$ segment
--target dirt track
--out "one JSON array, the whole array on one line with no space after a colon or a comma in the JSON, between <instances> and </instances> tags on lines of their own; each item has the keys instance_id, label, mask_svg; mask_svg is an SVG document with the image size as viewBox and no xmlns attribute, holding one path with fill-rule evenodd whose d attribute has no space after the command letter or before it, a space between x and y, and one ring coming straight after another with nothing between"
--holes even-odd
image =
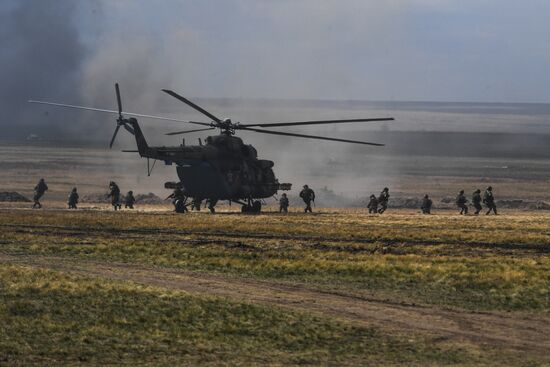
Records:
<instances>
[{"instance_id":1,"label":"dirt track","mask_svg":"<svg viewBox=\"0 0 550 367\"><path fill-rule=\"evenodd\" d=\"M194 294L217 296L241 301L279 306L312 313L367 326L375 326L389 332L403 334L419 333L423 335L436 336L440 342L464 343L503 350L511 350L544 356L548 356L550 348L550 323L547 319L513 313L479 312L458 311L372 299L316 290L303 285L291 285L226 276L197 273L168 268L160 268L138 265L85 261L55 257L0 254L0 261L88 276L135 282L152 286L184 291Z\"/></svg>"}]
</instances>

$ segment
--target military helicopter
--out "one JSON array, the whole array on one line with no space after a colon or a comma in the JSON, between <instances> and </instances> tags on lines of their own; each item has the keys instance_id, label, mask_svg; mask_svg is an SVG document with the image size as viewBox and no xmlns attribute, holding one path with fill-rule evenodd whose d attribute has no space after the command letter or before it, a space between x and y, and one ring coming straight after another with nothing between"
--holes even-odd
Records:
<instances>
[{"instance_id":1,"label":"military helicopter","mask_svg":"<svg viewBox=\"0 0 550 367\"><path fill-rule=\"evenodd\" d=\"M117 114L116 127L108 147L112 147L121 126L136 138L137 150L123 150L123 152L137 152L142 157L147 157L149 176L152 169L148 160L160 161L168 165L175 164L180 182L166 182L164 188L175 189L177 185L185 196L185 206L191 206L199 210L202 202L206 199L210 211L214 213L216 204L220 199L241 205L242 212L260 213L262 204L261 199L272 197L280 190L291 190L291 183L279 183L273 171L274 161L258 158L257 150L251 145L243 143L242 139L233 135L240 130L259 133L376 146L383 146L383 144L270 130L268 128L309 125L385 121L394 120L392 118L351 119L242 124L227 118L221 119L173 91L165 89L161 90L211 119L211 123L176 119L122 111L121 93L117 82L115 88L118 110L111 110L34 100L28 100L32 103ZM204 145L199 138L200 146L186 146L184 142L181 146L163 147L155 147L149 146L135 117L141 117L181 122L202 126L202 128L167 133L166 135L175 135L219 129L219 135L207 137ZM125 118L124 115L133 117Z\"/></svg>"}]
</instances>

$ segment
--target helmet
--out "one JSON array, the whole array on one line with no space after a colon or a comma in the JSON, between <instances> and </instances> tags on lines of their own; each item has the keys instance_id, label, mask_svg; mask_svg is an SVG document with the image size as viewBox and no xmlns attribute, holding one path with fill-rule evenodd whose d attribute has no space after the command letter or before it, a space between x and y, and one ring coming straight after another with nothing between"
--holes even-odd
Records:
<instances>
[{"instance_id":1,"label":"helmet","mask_svg":"<svg viewBox=\"0 0 550 367\"><path fill-rule=\"evenodd\" d=\"M77 188L75 187L73 187L72 191L75 192L77 191Z\"/></svg>"},{"instance_id":2,"label":"helmet","mask_svg":"<svg viewBox=\"0 0 550 367\"><path fill-rule=\"evenodd\" d=\"M304 188L308 188L308 185L306 184L302 187Z\"/></svg>"},{"instance_id":3,"label":"helmet","mask_svg":"<svg viewBox=\"0 0 550 367\"><path fill-rule=\"evenodd\" d=\"M492 186L489 186L487 189L488 191L492 191Z\"/></svg>"},{"instance_id":4,"label":"helmet","mask_svg":"<svg viewBox=\"0 0 550 367\"><path fill-rule=\"evenodd\" d=\"M287 196L285 192L284 194L283 192L282 197L286 197Z\"/></svg>"},{"instance_id":5,"label":"helmet","mask_svg":"<svg viewBox=\"0 0 550 367\"><path fill-rule=\"evenodd\" d=\"M131 190L127 193L132 194L133 194L133 191Z\"/></svg>"},{"instance_id":6,"label":"helmet","mask_svg":"<svg viewBox=\"0 0 550 367\"><path fill-rule=\"evenodd\" d=\"M382 190L384 191L388 191L390 190L386 187Z\"/></svg>"},{"instance_id":7,"label":"helmet","mask_svg":"<svg viewBox=\"0 0 550 367\"><path fill-rule=\"evenodd\" d=\"M474 191L477 193L480 193L481 191L482 190L478 189Z\"/></svg>"},{"instance_id":8,"label":"helmet","mask_svg":"<svg viewBox=\"0 0 550 367\"><path fill-rule=\"evenodd\" d=\"M428 198L428 194L425 194L424 198Z\"/></svg>"},{"instance_id":9,"label":"helmet","mask_svg":"<svg viewBox=\"0 0 550 367\"><path fill-rule=\"evenodd\" d=\"M464 194L464 190L460 190L459 194Z\"/></svg>"}]
</instances>

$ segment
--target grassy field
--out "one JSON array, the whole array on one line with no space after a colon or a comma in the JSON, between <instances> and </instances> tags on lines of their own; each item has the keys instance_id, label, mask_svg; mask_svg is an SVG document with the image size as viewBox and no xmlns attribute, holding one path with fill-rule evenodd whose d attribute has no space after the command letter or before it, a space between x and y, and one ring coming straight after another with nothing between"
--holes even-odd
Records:
<instances>
[{"instance_id":1,"label":"grassy field","mask_svg":"<svg viewBox=\"0 0 550 367\"><path fill-rule=\"evenodd\" d=\"M281 215L270 213L250 217L234 213L176 215L168 212L40 211L2 209L0 213L0 287L3 297L0 306L0 363L14 365L43 364L166 364L257 365L322 364L345 365L542 365L550 363L550 215L527 213L490 217L458 216L453 213L425 216L405 211L374 217L361 210L326 210L314 215Z\"/></svg>"}]
</instances>

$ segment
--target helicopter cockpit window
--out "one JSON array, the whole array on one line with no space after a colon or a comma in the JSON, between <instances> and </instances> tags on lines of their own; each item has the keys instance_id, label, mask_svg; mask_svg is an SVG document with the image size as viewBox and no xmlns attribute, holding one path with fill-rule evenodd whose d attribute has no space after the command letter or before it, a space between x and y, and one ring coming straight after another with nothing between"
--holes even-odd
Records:
<instances>
[{"instance_id":1,"label":"helicopter cockpit window","mask_svg":"<svg viewBox=\"0 0 550 367\"><path fill-rule=\"evenodd\" d=\"M211 145L213 142L213 140L211 136L209 136L205 139L207 140L205 140L207 145Z\"/></svg>"},{"instance_id":2,"label":"helicopter cockpit window","mask_svg":"<svg viewBox=\"0 0 550 367\"><path fill-rule=\"evenodd\" d=\"M255 158L257 157L257 150L250 145L246 145L248 146L243 146L241 147L241 151L243 155L248 157Z\"/></svg>"}]
</instances>

